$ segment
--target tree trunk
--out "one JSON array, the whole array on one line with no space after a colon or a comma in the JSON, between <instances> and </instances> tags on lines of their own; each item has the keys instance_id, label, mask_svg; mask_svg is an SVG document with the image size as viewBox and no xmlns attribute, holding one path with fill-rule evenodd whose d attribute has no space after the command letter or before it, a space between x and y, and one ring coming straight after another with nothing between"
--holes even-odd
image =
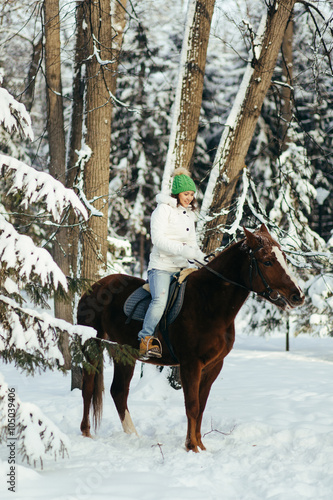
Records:
<instances>
[{"instance_id":1,"label":"tree trunk","mask_svg":"<svg viewBox=\"0 0 333 500\"><path fill-rule=\"evenodd\" d=\"M127 0L111 0L111 8L112 30L112 61L111 71L112 75L111 90L112 95L115 95L116 91L117 83L117 74L119 62L121 54L121 50L123 38L123 33L125 28L126 22L126 10Z\"/></svg>"},{"instance_id":2,"label":"tree trunk","mask_svg":"<svg viewBox=\"0 0 333 500\"><path fill-rule=\"evenodd\" d=\"M293 20L291 17L286 28L282 43L282 54L283 60L282 69L284 77L284 82L286 85L282 87L282 107L281 111L282 125L282 146L281 148L283 151L287 149L289 140L288 132L292 118L292 102L293 94L292 89L293 67L293 54L292 50L293 34Z\"/></svg>"},{"instance_id":3,"label":"tree trunk","mask_svg":"<svg viewBox=\"0 0 333 500\"><path fill-rule=\"evenodd\" d=\"M44 0L45 27L45 68L47 92L47 102L48 106L47 115L47 126L49 149L49 171L52 176L65 184L65 139L62 97L60 46L60 29L59 4L57 0ZM69 275L67 240L67 230L60 227L57 232L53 247L53 258L65 275ZM72 322L72 311L71 306L68 302L55 300L55 316L70 322ZM68 347L68 335L64 334L60 340L60 348L65 360L65 368L69 370L71 362L71 358Z\"/></svg>"},{"instance_id":4,"label":"tree trunk","mask_svg":"<svg viewBox=\"0 0 333 500\"><path fill-rule=\"evenodd\" d=\"M173 109L173 119L171 127L170 138L162 185L162 190L168 190L170 177L176 167L184 167L191 171L193 160L193 154L198 130L201 105L208 43L215 0L191 0L188 7L186 25L181 56L179 79Z\"/></svg>"},{"instance_id":5,"label":"tree trunk","mask_svg":"<svg viewBox=\"0 0 333 500\"><path fill-rule=\"evenodd\" d=\"M81 150L82 140L82 134L84 115L83 117L84 101L84 82L82 72L85 55L83 25L83 7L81 1L77 1L76 10L76 36L74 60L73 83L73 95L69 139L69 143L67 159L67 177L66 181L67 187L71 188L75 185L79 171L79 168L77 164L78 157L77 152Z\"/></svg>"},{"instance_id":6,"label":"tree trunk","mask_svg":"<svg viewBox=\"0 0 333 500\"><path fill-rule=\"evenodd\" d=\"M83 78L83 65L85 64L83 20L84 19L83 4L78 0L76 10L76 41L74 67L73 90L73 100L69 141L69 147L67 161L67 186L73 188L78 180L80 166L77 164L78 156L77 152L81 150L83 135L82 137L84 106L84 98L85 84ZM111 82L110 89L111 94L114 95L116 91L117 70L119 61L124 29L126 21L126 0L116 1L111 1L112 25L112 63L110 63ZM79 236L79 229L71 226L69 238L71 251L70 265L73 275L77 277L77 251ZM73 213L70 217L70 226L78 222Z\"/></svg>"},{"instance_id":7,"label":"tree trunk","mask_svg":"<svg viewBox=\"0 0 333 500\"><path fill-rule=\"evenodd\" d=\"M89 223L89 233L83 236L83 263L77 269L78 257L79 228L72 227L70 231L71 263L71 270L75 277L83 277L94 281L98 279L99 265L105 265L107 246L107 209L109 174L109 158L112 108L110 98L116 91L117 72L126 18L126 0L112 0L111 5L112 27L105 1L100 7L104 12L103 16L104 30L99 24L99 16L98 7L94 7L89 1L84 2L78 1L76 17L77 26L73 88L73 100L70 142L67 165L67 184L69 188L74 186L80 174L80 167L77 163L78 157L76 152L82 148L83 136L84 92L87 97L87 111L86 126L87 132L85 141L92 151L92 156L84 171L84 187L87 197L104 196L95 206L99 208L104 205L103 220L96 220L94 216ZM103 51L99 52L99 57L110 61L105 67L100 66L96 58L92 61L86 57L93 53L92 32L96 38L96 48L101 44ZM72 389L81 387L82 380L80 367L72 366ZM86 64L87 77L85 85L83 78L83 64ZM89 31L84 34L83 23L90 27ZM99 133L103 134L103 142L99 143ZM94 100L94 92L101 95ZM88 54L83 52L88 43ZM97 127L95 120L101 127L101 132ZM72 222L75 222L73 214ZM95 176L90 175L95 172Z\"/></svg>"},{"instance_id":8,"label":"tree trunk","mask_svg":"<svg viewBox=\"0 0 333 500\"><path fill-rule=\"evenodd\" d=\"M267 18L262 20L261 28L264 35L259 39L260 45L254 48L254 56L245 73L242 84L230 114L218 148L202 208L202 216L208 219L203 236L203 249L208 253L217 249L221 244L223 234L222 229L227 221L227 214L222 213L223 208L228 208L231 204L237 183L245 163L245 159L265 97L270 85L272 76L285 31L295 0L275 1L268 11Z\"/></svg>"},{"instance_id":9,"label":"tree trunk","mask_svg":"<svg viewBox=\"0 0 333 500\"><path fill-rule=\"evenodd\" d=\"M81 150L82 141L84 99L83 63L85 54L84 47L83 18L83 9L81 1L78 1L76 5L76 39L74 61L73 90L73 97L69 138L69 145L67 159L67 187L73 188L79 180L80 168L78 164L78 156L77 152ZM71 212L69 216L68 242L70 251L68 256L69 260L70 272L73 277L79 278L80 272L80 268L78 265L78 249L80 233L78 224L78 219L74 212ZM77 388L82 390L82 368L79 366L72 365L71 370L71 390ZM72 296L72 315L73 317L74 298Z\"/></svg>"},{"instance_id":10,"label":"tree trunk","mask_svg":"<svg viewBox=\"0 0 333 500\"><path fill-rule=\"evenodd\" d=\"M101 0L97 3L90 0L85 0L83 4L86 26L85 33L86 39L85 43L88 50L86 66L86 133L85 142L91 151L91 155L84 168L83 178L85 195L101 216L91 217L88 223L88 229L83 235L82 241L83 247L82 277L89 280L93 283L100 278L102 272L106 270L108 219L109 160L111 139L111 114L112 110L110 93L112 80L111 65L112 56L111 45L111 31L110 0Z\"/></svg>"},{"instance_id":11,"label":"tree trunk","mask_svg":"<svg viewBox=\"0 0 333 500\"><path fill-rule=\"evenodd\" d=\"M42 50L43 46L42 39L42 35L34 45L33 43L33 49L32 58L28 73L27 82L27 87L25 92L23 96L25 106L28 112L30 112L33 104L34 98L35 87L36 79L41 60Z\"/></svg>"},{"instance_id":12,"label":"tree trunk","mask_svg":"<svg viewBox=\"0 0 333 500\"><path fill-rule=\"evenodd\" d=\"M80 171L80 167L78 164L78 152L82 148L84 112L84 90L83 67L85 56L83 24L83 7L81 1L78 1L76 5L76 37L74 61L73 88L73 96L69 137L69 141L66 170L67 175L66 182L67 187L72 188L77 184ZM78 219L74 212L70 212L69 221L68 239L70 252L68 256L71 275L78 278L77 266L79 235L80 231L77 225Z\"/></svg>"}]
</instances>

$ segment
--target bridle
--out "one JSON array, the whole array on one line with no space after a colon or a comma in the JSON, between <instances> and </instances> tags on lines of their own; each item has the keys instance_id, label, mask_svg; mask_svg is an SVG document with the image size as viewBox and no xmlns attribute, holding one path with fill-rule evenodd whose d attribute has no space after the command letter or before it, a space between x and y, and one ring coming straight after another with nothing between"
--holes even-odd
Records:
<instances>
[{"instance_id":1,"label":"bridle","mask_svg":"<svg viewBox=\"0 0 333 500\"><path fill-rule=\"evenodd\" d=\"M255 254L264 247L262 245L253 250L250 248L248 253L250 257L250 277L249 275L250 288L244 285L231 280L220 273L211 268L206 264L201 263L200 261L195 260L193 261L197 264L201 266L199 267L205 269L213 274L219 278L229 283L234 285L245 289L249 292L254 292L258 295L266 299L269 299L273 301L277 301L279 299L284 299L278 291L274 291L270 286L264 276L258 264ZM258 274L264 285L266 289L262 292L256 292L253 288L252 283L254 274ZM210 254L206 258L211 256L215 254Z\"/></svg>"},{"instance_id":2,"label":"bridle","mask_svg":"<svg viewBox=\"0 0 333 500\"><path fill-rule=\"evenodd\" d=\"M276 302L280 298L284 299L279 292L272 289L265 278L262 272L254 255L257 252L264 247L260 246L255 249L256 250L249 249L249 254L251 258L250 267L250 287L249 291L254 291L252 286L252 282L253 270L258 274L262 281L266 289L265 291L261 292L254 292L258 294L257 295L261 296L266 299L269 299Z\"/></svg>"}]
</instances>

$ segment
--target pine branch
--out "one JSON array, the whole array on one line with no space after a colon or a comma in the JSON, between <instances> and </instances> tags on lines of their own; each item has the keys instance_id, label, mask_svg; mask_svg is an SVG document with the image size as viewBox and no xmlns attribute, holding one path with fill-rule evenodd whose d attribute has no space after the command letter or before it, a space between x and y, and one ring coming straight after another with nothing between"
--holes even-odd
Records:
<instances>
[{"instance_id":1,"label":"pine branch","mask_svg":"<svg viewBox=\"0 0 333 500\"><path fill-rule=\"evenodd\" d=\"M0 100L2 104L0 107L0 123L10 134L16 131L21 132L22 135L33 140L34 136L31 126L31 121L30 116L25 107L24 104L20 103L13 98L6 89L0 87Z\"/></svg>"},{"instance_id":2,"label":"pine branch","mask_svg":"<svg viewBox=\"0 0 333 500\"><path fill-rule=\"evenodd\" d=\"M60 286L67 291L67 285L66 278L60 269L56 264L47 250L35 246L32 240L29 236L19 234L11 224L0 214L0 254L1 262L0 277L2 282L10 274L15 276L18 282L27 283L28 281L35 282L39 280L44 287L52 289L56 289Z\"/></svg>"},{"instance_id":3,"label":"pine branch","mask_svg":"<svg viewBox=\"0 0 333 500\"><path fill-rule=\"evenodd\" d=\"M25 209L30 204L40 204L46 207L47 211L52 214L55 221L59 221L63 213L68 206L71 206L75 212L86 220L88 219L88 214L86 209L72 189L64 188L64 185L45 172L40 172L20 161L12 157L0 153L0 173L4 176L9 177L11 182L11 187L7 193L7 196L17 193L21 193L23 197L21 204Z\"/></svg>"}]
</instances>

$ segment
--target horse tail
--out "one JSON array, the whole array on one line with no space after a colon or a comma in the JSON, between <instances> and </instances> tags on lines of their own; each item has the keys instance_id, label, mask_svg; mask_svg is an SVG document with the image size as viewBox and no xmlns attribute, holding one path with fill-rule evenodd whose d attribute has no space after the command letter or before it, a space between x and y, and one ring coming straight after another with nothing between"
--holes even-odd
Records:
<instances>
[{"instance_id":1,"label":"horse tail","mask_svg":"<svg viewBox=\"0 0 333 500\"><path fill-rule=\"evenodd\" d=\"M100 425L100 423L102 418L103 408L104 378L104 372L103 347L101 342L96 342L98 350L97 355L97 362L95 375L94 380L94 384L92 402L93 420L95 432Z\"/></svg>"}]
</instances>

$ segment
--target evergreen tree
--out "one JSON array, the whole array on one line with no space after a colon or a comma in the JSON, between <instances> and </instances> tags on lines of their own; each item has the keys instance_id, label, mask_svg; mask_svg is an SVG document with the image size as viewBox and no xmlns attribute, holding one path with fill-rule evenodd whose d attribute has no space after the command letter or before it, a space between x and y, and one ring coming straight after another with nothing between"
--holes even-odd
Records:
<instances>
[{"instance_id":1,"label":"evergreen tree","mask_svg":"<svg viewBox=\"0 0 333 500\"><path fill-rule=\"evenodd\" d=\"M330 38L327 28L331 11L328 5L322 4L319 11L313 9L311 16L307 6L299 5L295 6L294 21L292 98L292 117L288 131L289 139L284 152L281 146L281 131L283 127L281 86L283 82L281 56L278 62L273 79L273 85L265 100L260 121L248 155L249 164L253 163L254 167L251 171L254 196L252 200L254 204L252 212L270 221L281 241L289 259L303 280L306 293L306 305L309 315L304 315L301 310L292 311L289 323L295 332L305 331L317 334L330 334L333 330L333 323L331 302L332 292L330 273L332 259L327 240L330 233L328 224L325 231L320 229L317 218L319 210L326 214L330 213L330 197L324 198L323 206L319 205L321 189L326 197L332 188L330 161L324 146L331 143L331 134L329 125L332 113L327 105L330 101L331 81L326 75L332 75L330 55ZM286 322L277 310L273 310L269 305L261 303L259 307L253 303L251 327L255 329L259 327L261 331L267 331L267 325L280 325L281 330L287 331ZM255 319L257 307L266 309L264 324L258 325Z\"/></svg>"},{"instance_id":2,"label":"evergreen tree","mask_svg":"<svg viewBox=\"0 0 333 500\"><path fill-rule=\"evenodd\" d=\"M47 302L51 295L57 293L64 298L68 289L67 278L55 263L47 249L36 246L31 237L17 231L11 222L11 214L7 212L0 198L0 256L1 260L0 277L0 359L6 362L12 362L19 368L32 374L38 369L61 369L64 364L63 356L59 349L60 334L69 334L76 363L85 361L80 345L97 334L93 329L80 326L74 326L49 314L38 312L35 307L48 307ZM35 216L40 223L51 224L55 231L65 211L71 208L82 218L87 219L88 215L86 208L73 191L66 188L48 174L40 172L11 156L4 154L0 151L0 171L3 181L9 183L10 188L5 191L5 197L13 197L26 210L31 203L39 206L39 212ZM11 435L12 430L7 419L8 408L15 408L14 418L19 453L31 463L42 462L45 453L52 453L56 456L65 454L67 439L38 409L29 403L22 403L19 398L1 377L0 384L0 436L2 440ZM4 88L0 88L0 124L9 134L20 133L25 137L32 139L33 135L30 118L23 104L17 102ZM126 348L119 349L115 346L110 346L116 354L120 352L127 359ZM32 303L34 308L27 307L27 302ZM5 186L1 185L1 198Z\"/></svg>"}]
</instances>

